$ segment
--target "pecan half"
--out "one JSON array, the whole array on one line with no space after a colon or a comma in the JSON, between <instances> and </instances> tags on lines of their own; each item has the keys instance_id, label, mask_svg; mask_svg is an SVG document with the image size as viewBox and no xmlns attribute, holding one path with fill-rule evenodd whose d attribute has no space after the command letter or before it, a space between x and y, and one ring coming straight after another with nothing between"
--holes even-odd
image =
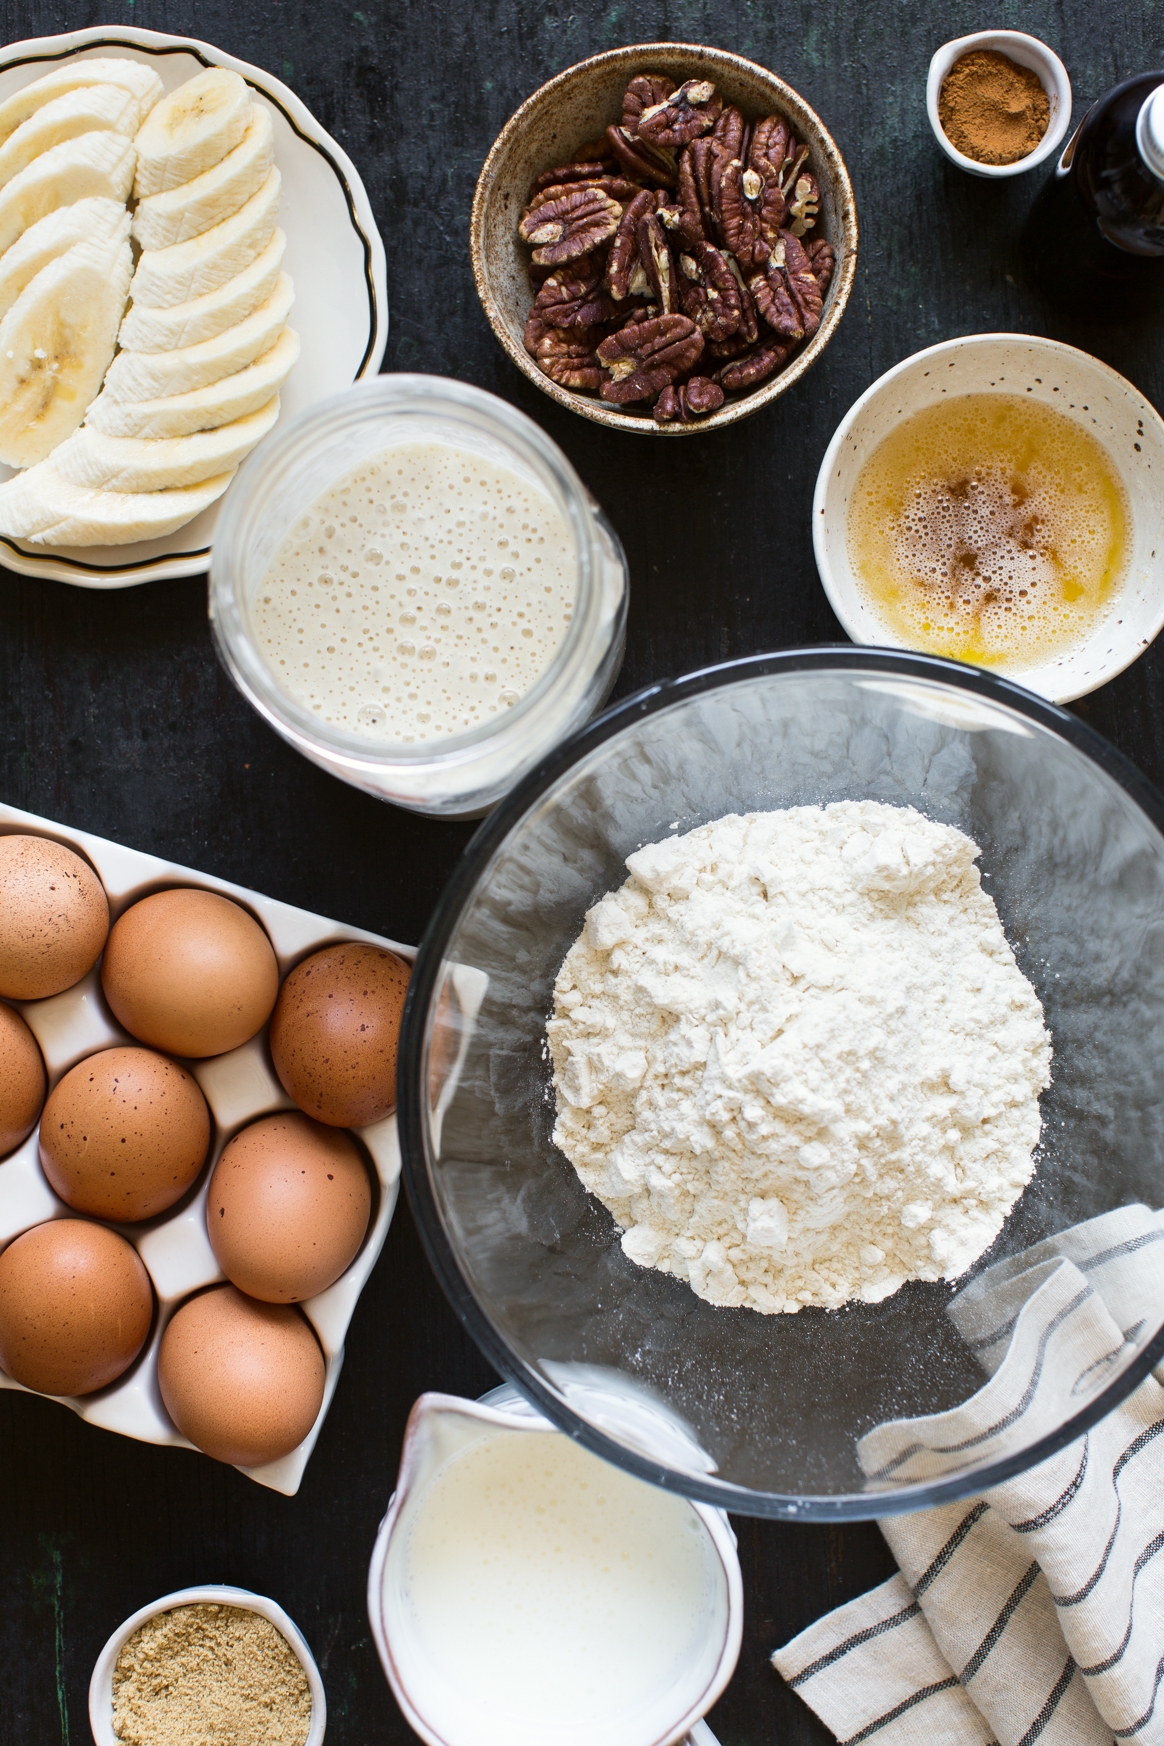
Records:
<instances>
[{"instance_id":1,"label":"pecan half","mask_svg":"<svg viewBox=\"0 0 1164 1746\"><path fill-rule=\"evenodd\" d=\"M537 192L531 199L522 216L523 223L544 206L583 188L594 188L623 205L630 201L640 190L640 184L616 175L602 175L595 177L589 177L574 183L553 184Z\"/></svg>"},{"instance_id":2,"label":"pecan half","mask_svg":"<svg viewBox=\"0 0 1164 1746\"><path fill-rule=\"evenodd\" d=\"M759 313L769 327L784 339L797 342L804 337L804 329L783 272L774 262L770 261L764 270L755 273L746 281Z\"/></svg>"},{"instance_id":3,"label":"pecan half","mask_svg":"<svg viewBox=\"0 0 1164 1746\"><path fill-rule=\"evenodd\" d=\"M709 342L707 348L708 354L717 361L726 362L737 358L748 352L754 341L749 341L742 333L738 332L721 341Z\"/></svg>"},{"instance_id":4,"label":"pecan half","mask_svg":"<svg viewBox=\"0 0 1164 1746\"><path fill-rule=\"evenodd\" d=\"M579 181L586 181L616 173L617 168L605 153L604 141L604 154L603 158L582 160L559 166L544 172L534 180L529 196L531 203L536 195L544 189Z\"/></svg>"},{"instance_id":5,"label":"pecan half","mask_svg":"<svg viewBox=\"0 0 1164 1746\"><path fill-rule=\"evenodd\" d=\"M707 243L699 243L680 257L679 294L683 313L693 320L707 341L722 341L739 330L742 314L740 292L733 274L720 250Z\"/></svg>"},{"instance_id":6,"label":"pecan half","mask_svg":"<svg viewBox=\"0 0 1164 1746\"><path fill-rule=\"evenodd\" d=\"M794 348L793 344L771 342L735 361L729 362L716 372L715 379L726 391L733 392L752 388L772 374L786 361Z\"/></svg>"},{"instance_id":7,"label":"pecan half","mask_svg":"<svg viewBox=\"0 0 1164 1746\"><path fill-rule=\"evenodd\" d=\"M651 290L653 301L657 303L662 314L667 315L675 313L678 308L678 295L673 261L665 233L656 213L650 212L641 219L638 228L639 256Z\"/></svg>"},{"instance_id":8,"label":"pecan half","mask_svg":"<svg viewBox=\"0 0 1164 1746\"><path fill-rule=\"evenodd\" d=\"M612 126L607 129L607 139L610 147L629 176L655 186L674 187L677 177L677 162L673 151L637 137L621 126Z\"/></svg>"},{"instance_id":9,"label":"pecan half","mask_svg":"<svg viewBox=\"0 0 1164 1746\"><path fill-rule=\"evenodd\" d=\"M781 186L787 197L793 187L808 156L808 146L791 138L785 158L779 169Z\"/></svg>"},{"instance_id":10,"label":"pecan half","mask_svg":"<svg viewBox=\"0 0 1164 1746\"><path fill-rule=\"evenodd\" d=\"M542 339L535 353L536 361L543 372L560 385L574 389L595 392L601 387L604 376L594 352L594 330L574 329L569 331L551 328Z\"/></svg>"},{"instance_id":11,"label":"pecan half","mask_svg":"<svg viewBox=\"0 0 1164 1746\"><path fill-rule=\"evenodd\" d=\"M679 147L712 130L722 110L722 100L716 92L714 84L705 80L688 80L676 91L643 112L638 121L637 137L663 147Z\"/></svg>"},{"instance_id":12,"label":"pecan half","mask_svg":"<svg viewBox=\"0 0 1164 1746\"><path fill-rule=\"evenodd\" d=\"M620 301L629 295L632 279L639 262L638 228L640 221L654 209L655 197L653 190L645 189L639 192L624 209L611 245L606 268L606 282L613 298Z\"/></svg>"},{"instance_id":13,"label":"pecan half","mask_svg":"<svg viewBox=\"0 0 1164 1746\"><path fill-rule=\"evenodd\" d=\"M601 388L601 397L609 403L624 404L655 398L666 387L691 370L702 355L704 342L693 322L684 316L663 314L651 320L627 324L622 330L602 340L597 349L598 360L609 374Z\"/></svg>"},{"instance_id":14,"label":"pecan half","mask_svg":"<svg viewBox=\"0 0 1164 1746\"><path fill-rule=\"evenodd\" d=\"M739 158L733 158L724 165L716 187L715 210L719 234L725 248L733 254L745 270L763 265L769 253L769 245L761 238L759 221L758 180L756 188L757 200L749 199L744 189L744 172Z\"/></svg>"},{"instance_id":15,"label":"pecan half","mask_svg":"<svg viewBox=\"0 0 1164 1746\"><path fill-rule=\"evenodd\" d=\"M791 144L791 131L786 121L777 116L769 116L756 123L752 135L747 161L749 167L759 169L766 163L779 174Z\"/></svg>"},{"instance_id":16,"label":"pecan half","mask_svg":"<svg viewBox=\"0 0 1164 1746\"><path fill-rule=\"evenodd\" d=\"M807 250L813 273L819 285L822 301L831 281L835 267L835 252L831 244L824 238L818 238L806 245Z\"/></svg>"},{"instance_id":17,"label":"pecan half","mask_svg":"<svg viewBox=\"0 0 1164 1746\"><path fill-rule=\"evenodd\" d=\"M662 391L653 409L656 422L661 423L677 420L686 423L718 409L724 402L724 391L720 385L708 378L696 376L680 387L669 386Z\"/></svg>"},{"instance_id":18,"label":"pecan half","mask_svg":"<svg viewBox=\"0 0 1164 1746\"><path fill-rule=\"evenodd\" d=\"M531 313L549 326L560 329L600 325L614 318L616 311L613 301L604 286L602 262L586 257L581 260L558 269L546 280L536 296Z\"/></svg>"},{"instance_id":19,"label":"pecan half","mask_svg":"<svg viewBox=\"0 0 1164 1746\"><path fill-rule=\"evenodd\" d=\"M820 204L820 189L815 177L809 171L803 171L797 178L791 191L792 197L788 202L788 214L791 221L789 228L795 236L800 237L815 226Z\"/></svg>"},{"instance_id":20,"label":"pecan half","mask_svg":"<svg viewBox=\"0 0 1164 1746\"><path fill-rule=\"evenodd\" d=\"M805 337L811 337L819 329L823 298L812 268L812 264L804 246L793 232L783 231L771 256L769 274L780 272L796 310Z\"/></svg>"},{"instance_id":21,"label":"pecan half","mask_svg":"<svg viewBox=\"0 0 1164 1746\"><path fill-rule=\"evenodd\" d=\"M729 106L723 110L713 130L713 138L720 142L725 149L729 158L738 157L746 162L747 154L744 148L748 130L741 111L736 106Z\"/></svg>"},{"instance_id":22,"label":"pecan half","mask_svg":"<svg viewBox=\"0 0 1164 1746\"><path fill-rule=\"evenodd\" d=\"M623 97L621 125L633 136L637 133L639 122L644 112L655 107L670 97L674 90L674 84L663 75L649 74L636 75L630 82Z\"/></svg>"},{"instance_id":23,"label":"pecan half","mask_svg":"<svg viewBox=\"0 0 1164 1746\"><path fill-rule=\"evenodd\" d=\"M693 154L696 148L692 146L685 149L680 156L678 170L678 207L680 218L678 229L681 240L689 246L708 240L695 175Z\"/></svg>"},{"instance_id":24,"label":"pecan half","mask_svg":"<svg viewBox=\"0 0 1164 1746\"><path fill-rule=\"evenodd\" d=\"M758 340L760 331L759 316L754 299L746 284L738 262L730 252L724 251L725 261L736 282L740 297L741 317L739 331L749 345Z\"/></svg>"},{"instance_id":25,"label":"pecan half","mask_svg":"<svg viewBox=\"0 0 1164 1746\"><path fill-rule=\"evenodd\" d=\"M666 232L681 234L682 224L682 208L668 191L657 190L657 215Z\"/></svg>"},{"instance_id":26,"label":"pecan half","mask_svg":"<svg viewBox=\"0 0 1164 1746\"><path fill-rule=\"evenodd\" d=\"M524 241L534 245L533 259L536 263L557 266L586 254L614 235L622 214L621 204L600 190L583 185L563 192L555 199L547 201L520 222L519 233Z\"/></svg>"}]
</instances>

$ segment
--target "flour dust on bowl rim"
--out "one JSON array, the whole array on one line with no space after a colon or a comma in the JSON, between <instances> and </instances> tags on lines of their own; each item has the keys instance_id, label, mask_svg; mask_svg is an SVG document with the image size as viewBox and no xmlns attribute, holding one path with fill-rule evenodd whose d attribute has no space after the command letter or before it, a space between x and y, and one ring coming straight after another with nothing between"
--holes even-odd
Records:
<instances>
[{"instance_id":1,"label":"flour dust on bowl rim","mask_svg":"<svg viewBox=\"0 0 1164 1746\"><path fill-rule=\"evenodd\" d=\"M1002 1260L994 1280L1029 1266L1013 1258L1091 1218L1126 1207L1162 1241L1152 1210L1164 1202L1164 1129L1155 1041L1164 1012L1164 802L1130 763L1077 719L1013 683L954 662L885 649L838 647L758 655L661 684L624 701L557 748L483 823L440 898L412 977L403 1030L398 1100L406 1183L428 1253L450 1299L485 1354L546 1416L600 1455L647 1479L739 1513L815 1520L879 1517L972 1495L1066 1446L1128 1394L1164 1354L1164 1301L1081 1378L1049 1336L1032 1359L1046 1385L981 1432L919 1471L871 1459L877 1428L986 1403L1002 1384L978 1362L957 1294ZM907 1284L883 1301L773 1315L702 1302L682 1280L634 1263L622 1252L619 1228L552 1143L555 1109L545 1030L557 972L591 905L624 882L628 853L724 816L852 799L909 807L969 834L1019 967L1040 997L1055 1047L1034 1176L991 1248L962 1280Z\"/></svg>"}]
</instances>

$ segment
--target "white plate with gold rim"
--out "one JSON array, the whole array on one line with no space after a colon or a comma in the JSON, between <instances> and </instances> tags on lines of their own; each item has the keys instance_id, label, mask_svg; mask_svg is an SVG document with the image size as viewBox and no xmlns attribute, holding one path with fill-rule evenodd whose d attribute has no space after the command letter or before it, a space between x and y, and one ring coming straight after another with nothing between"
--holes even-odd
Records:
<instances>
[{"instance_id":1,"label":"white plate with gold rim","mask_svg":"<svg viewBox=\"0 0 1164 1746\"><path fill-rule=\"evenodd\" d=\"M109 25L9 44L0 51L0 102L69 58L115 56L147 63L157 71L167 91L211 65L239 72L273 114L276 164L283 176L279 223L287 235L285 266L296 286L290 324L300 336L302 352L283 390L279 422L379 369L387 339L388 311L384 249L363 183L350 159L288 87L265 71L201 41L128 26ZM170 536L121 547L40 548L0 536L0 563L18 573L93 588L120 588L158 579L196 575L207 570L213 533L223 498ZM13 470L0 466L0 477L10 477Z\"/></svg>"}]
</instances>

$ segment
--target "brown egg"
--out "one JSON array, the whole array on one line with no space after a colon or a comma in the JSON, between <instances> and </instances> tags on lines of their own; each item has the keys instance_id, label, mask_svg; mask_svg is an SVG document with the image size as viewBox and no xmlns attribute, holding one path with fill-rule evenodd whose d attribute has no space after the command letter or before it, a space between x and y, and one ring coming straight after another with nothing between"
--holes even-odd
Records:
<instances>
[{"instance_id":1,"label":"brown egg","mask_svg":"<svg viewBox=\"0 0 1164 1746\"><path fill-rule=\"evenodd\" d=\"M73 1210L124 1223L153 1217L175 1203L196 1178L206 1158L211 1130L209 1110L198 1084L186 1069L152 1050L120 1046L84 1058L59 1081L45 1105L40 1128L40 1161L52 1188Z\"/></svg>"},{"instance_id":2,"label":"brown egg","mask_svg":"<svg viewBox=\"0 0 1164 1746\"><path fill-rule=\"evenodd\" d=\"M120 1234L82 1219L62 1219L38 1225L14 1239L0 1255L0 1365L12 1378L38 1393L71 1396L88 1394L112 1382L133 1363L149 1335L154 1300L149 1276L135 1249Z\"/></svg>"},{"instance_id":3,"label":"brown egg","mask_svg":"<svg viewBox=\"0 0 1164 1746\"><path fill-rule=\"evenodd\" d=\"M255 1035L270 1015L278 988L278 965L266 933L245 909L217 894L187 887L157 893L136 903L119 918L111 931L102 968L102 985L116 1018L133 1037L173 1055L202 1058L233 1050Z\"/></svg>"},{"instance_id":4,"label":"brown egg","mask_svg":"<svg viewBox=\"0 0 1164 1746\"><path fill-rule=\"evenodd\" d=\"M0 836L0 995L12 999L38 999L54 995L74 985L93 967L102 951L109 929L108 902L102 885L92 868L72 851L47 838L22 835Z\"/></svg>"},{"instance_id":5,"label":"brown egg","mask_svg":"<svg viewBox=\"0 0 1164 1746\"><path fill-rule=\"evenodd\" d=\"M311 1327L298 1309L254 1301L228 1285L214 1287L185 1303L168 1324L159 1347L158 1378L164 1405L178 1429L196 1446L219 1461L254 1467L287 1454L305 1437L315 1421L323 1399L325 1371L324 1358Z\"/></svg>"},{"instance_id":6,"label":"brown egg","mask_svg":"<svg viewBox=\"0 0 1164 1746\"><path fill-rule=\"evenodd\" d=\"M269 1302L290 1303L304 1300L327 1288L344 1272L356 1254L367 1230L372 1200L369 1175L357 1146L346 1133L321 1125L298 1113L266 1116L240 1132L225 1148L211 1176L207 1204L207 1225L212 1248L227 1278L250 1296Z\"/></svg>"},{"instance_id":7,"label":"brown egg","mask_svg":"<svg viewBox=\"0 0 1164 1746\"><path fill-rule=\"evenodd\" d=\"M309 1116L335 1127L360 1127L380 1119L394 1110L398 1038L410 971L407 964L391 952L371 944L349 943L327 947L301 962L284 980L271 1022L270 1041L274 1066L287 1093Z\"/></svg>"},{"instance_id":8,"label":"brown egg","mask_svg":"<svg viewBox=\"0 0 1164 1746\"><path fill-rule=\"evenodd\" d=\"M22 1143L35 1126L43 1105L47 1083L43 1061L35 1038L21 1016L10 1007L0 1003L0 1157L7 1155Z\"/></svg>"}]
</instances>

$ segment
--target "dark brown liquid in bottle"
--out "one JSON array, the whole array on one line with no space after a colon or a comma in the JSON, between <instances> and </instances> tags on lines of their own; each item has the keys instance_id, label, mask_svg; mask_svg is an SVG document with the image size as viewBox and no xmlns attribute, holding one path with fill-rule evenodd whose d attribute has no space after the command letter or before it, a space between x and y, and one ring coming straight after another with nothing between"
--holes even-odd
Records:
<instances>
[{"instance_id":1,"label":"dark brown liquid in bottle","mask_svg":"<svg viewBox=\"0 0 1164 1746\"><path fill-rule=\"evenodd\" d=\"M1037 197L1023 237L1028 270L1045 294L1058 301L1092 305L1098 319L1117 312L1103 306L1105 293L1123 302L1164 298L1164 184L1146 165L1137 147L1136 126L1143 103L1164 81L1164 70L1125 80L1091 107L1063 154L1056 171Z\"/></svg>"}]
</instances>

